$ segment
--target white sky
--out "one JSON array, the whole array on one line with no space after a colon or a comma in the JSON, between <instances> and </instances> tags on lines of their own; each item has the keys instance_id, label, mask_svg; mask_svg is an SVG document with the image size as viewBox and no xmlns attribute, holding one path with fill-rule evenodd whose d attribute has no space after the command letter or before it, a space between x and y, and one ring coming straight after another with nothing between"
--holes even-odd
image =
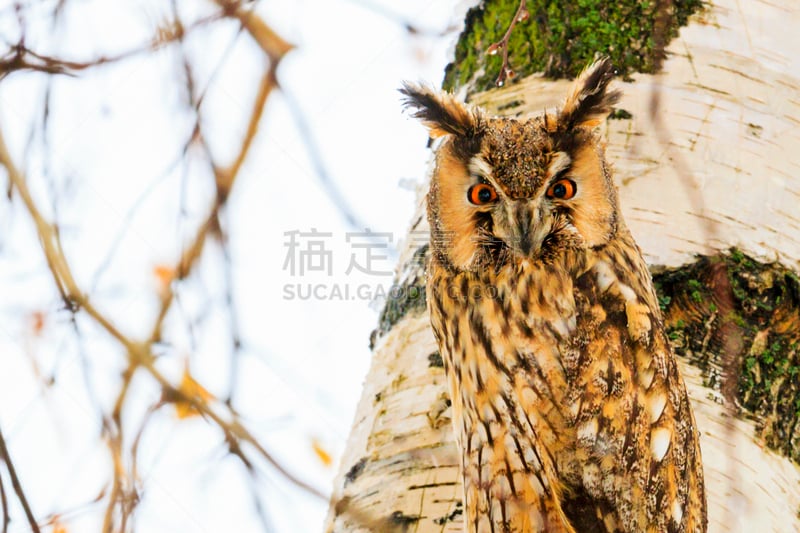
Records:
<instances>
[{"instance_id":1,"label":"white sky","mask_svg":"<svg viewBox=\"0 0 800 533\"><path fill-rule=\"evenodd\" d=\"M322 188L283 92L271 95L256 142L241 172L228 209L235 307L244 346L235 403L248 426L288 469L328 493L337 467L325 467L312 451L314 440L337 457L343 450L370 357L368 338L377 321L377 307L367 299L286 299L287 290L307 292L310 283L322 297L344 290L353 296L388 288L392 277L346 270L353 258L364 267L366 251L347 242L349 227ZM171 264L205 212L213 192L213 179L200 154L179 158L195 119L186 109L179 46L70 76L52 77L49 128L43 137L41 128L47 77L38 73L15 73L0 82L0 125L14 160L25 172L41 208L59 223L66 252L79 283L124 332L138 338L148 334L158 303L154 266ZM30 218L18 202L0 201L0 424L36 516L63 513L68 531L99 531L105 503L91 503L111 474L96 405L110 410L125 362L123 350L88 320L80 319L78 340L51 281ZM354 1L255 1L256 11L284 38L297 45L279 68L280 83L307 120L325 167L354 212L374 231L391 233L393 248L405 234L414 205L414 193L400 182L421 180L427 164L424 129L402 114L397 89L403 79L440 82L455 32L441 37L412 37L397 23ZM238 460L226 455L219 431L199 418L179 421L170 407L157 411L142 438L138 460L144 497L135 515L135 531L172 532L261 531L248 478ZM58 24L48 18L57 1L23 1L27 47L38 52L77 61L123 52L150 41L155 26L170 14L169 2L136 0L69 0ZM230 162L240 141L263 66L262 53L229 20L189 35L183 48L200 88L209 87L200 113L213 154L222 165ZM192 277L180 286L178 303L167 321L159 368L177 382L187 357L196 378L217 397L227 394L231 345L221 253L212 245ZM275 532L319 531L328 505L290 486L261 462L257 493ZM286 268L286 232L315 230L332 234L321 239L330 254L332 275L314 271L301 278ZM460 21L463 13L456 0L394 2L369 0L393 10L423 28L441 30ZM157 401L161 393L144 374L135 380L124 418L131 432L137 430L147 406ZM0 50L18 41L20 27L11 0L0 0ZM185 22L215 11L209 0L178 0ZM13 513L12 531L28 530L2 470ZM31 315L44 312L46 326L41 336L32 334ZM373 270L392 271L392 259L375 260ZM117 247L101 276L96 275L116 242Z\"/></svg>"}]
</instances>

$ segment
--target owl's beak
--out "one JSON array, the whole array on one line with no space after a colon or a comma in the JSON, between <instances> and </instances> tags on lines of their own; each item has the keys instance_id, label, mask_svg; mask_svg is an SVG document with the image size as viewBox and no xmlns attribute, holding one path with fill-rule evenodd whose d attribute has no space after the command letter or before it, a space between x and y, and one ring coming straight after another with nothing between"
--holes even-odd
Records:
<instances>
[{"instance_id":1,"label":"owl's beak","mask_svg":"<svg viewBox=\"0 0 800 533\"><path fill-rule=\"evenodd\" d=\"M508 219L511 232L508 245L521 256L528 257L535 257L539 252L543 242L552 229L552 217L543 202L534 204L528 201L511 204L508 209Z\"/></svg>"}]
</instances>

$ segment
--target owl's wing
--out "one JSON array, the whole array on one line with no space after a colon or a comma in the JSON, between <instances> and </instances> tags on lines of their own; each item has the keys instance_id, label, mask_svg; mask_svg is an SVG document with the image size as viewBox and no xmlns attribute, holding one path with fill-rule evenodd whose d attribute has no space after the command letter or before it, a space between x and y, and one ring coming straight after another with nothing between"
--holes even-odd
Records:
<instances>
[{"instance_id":1,"label":"owl's wing","mask_svg":"<svg viewBox=\"0 0 800 533\"><path fill-rule=\"evenodd\" d=\"M601 517L608 531L641 532L692 532L705 530L705 505L699 443L686 389L667 339L659 313L652 297L632 298L624 291L602 290L593 283L583 302L592 308L585 315L591 323L581 325L594 333L586 335L581 350L586 357L585 366L579 373L580 409L576 422L576 458L581 470L580 498L573 504L565 501L565 513L578 522L594 511Z\"/></svg>"}]
</instances>

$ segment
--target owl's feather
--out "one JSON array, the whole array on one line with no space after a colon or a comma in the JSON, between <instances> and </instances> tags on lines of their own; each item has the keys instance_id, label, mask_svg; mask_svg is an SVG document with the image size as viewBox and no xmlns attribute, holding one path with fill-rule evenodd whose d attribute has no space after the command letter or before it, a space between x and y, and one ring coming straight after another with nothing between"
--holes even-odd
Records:
<instances>
[{"instance_id":1,"label":"owl's feather","mask_svg":"<svg viewBox=\"0 0 800 533\"><path fill-rule=\"evenodd\" d=\"M621 96L621 90L607 91L608 86L614 75L614 67L608 58L602 58L585 69L573 85L572 89L567 96L559 115L560 126L565 129L584 127L593 128L600 124L609 114L613 106Z\"/></svg>"},{"instance_id":2,"label":"owl's feather","mask_svg":"<svg viewBox=\"0 0 800 533\"><path fill-rule=\"evenodd\" d=\"M403 104L405 108L413 110L412 116L422 121L425 126L429 128L431 137L437 137L447 135L453 135L463 138L475 136L480 128L481 122L479 114L470 110L463 104L455 99L452 94L439 92L427 86L404 83L400 91L404 96Z\"/></svg>"}]
</instances>

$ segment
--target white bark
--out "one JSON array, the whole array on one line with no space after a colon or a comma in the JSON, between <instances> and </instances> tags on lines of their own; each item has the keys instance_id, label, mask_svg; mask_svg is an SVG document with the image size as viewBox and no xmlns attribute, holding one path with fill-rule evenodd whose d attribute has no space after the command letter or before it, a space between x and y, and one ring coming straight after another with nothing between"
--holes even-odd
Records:
<instances>
[{"instance_id":1,"label":"white bark","mask_svg":"<svg viewBox=\"0 0 800 533\"><path fill-rule=\"evenodd\" d=\"M676 266L690 262L697 253L712 253L734 246L765 261L778 260L793 271L800 271L800 55L800 4L792 2L716 0L670 43L662 75L635 75L633 83L618 83L626 93L619 107L631 112L633 119L608 121L608 158L614 163L624 216L650 264ZM460 516L452 514L461 495L456 451L449 422L443 369L429 365L428 356L437 350L425 314L409 314L378 342L337 484L326 531L460 531ZM709 504L709 531L800 531L800 469L789 460L760 446L753 422L730 418L718 394L703 386L699 369L682 365L700 431ZM516 100L524 103L505 112L537 113L559 104L568 83L532 77L507 88L478 95L472 101L492 111ZM658 133L649 117L653 90L660 90L663 127ZM414 230L426 228L423 216Z\"/></svg>"}]
</instances>

